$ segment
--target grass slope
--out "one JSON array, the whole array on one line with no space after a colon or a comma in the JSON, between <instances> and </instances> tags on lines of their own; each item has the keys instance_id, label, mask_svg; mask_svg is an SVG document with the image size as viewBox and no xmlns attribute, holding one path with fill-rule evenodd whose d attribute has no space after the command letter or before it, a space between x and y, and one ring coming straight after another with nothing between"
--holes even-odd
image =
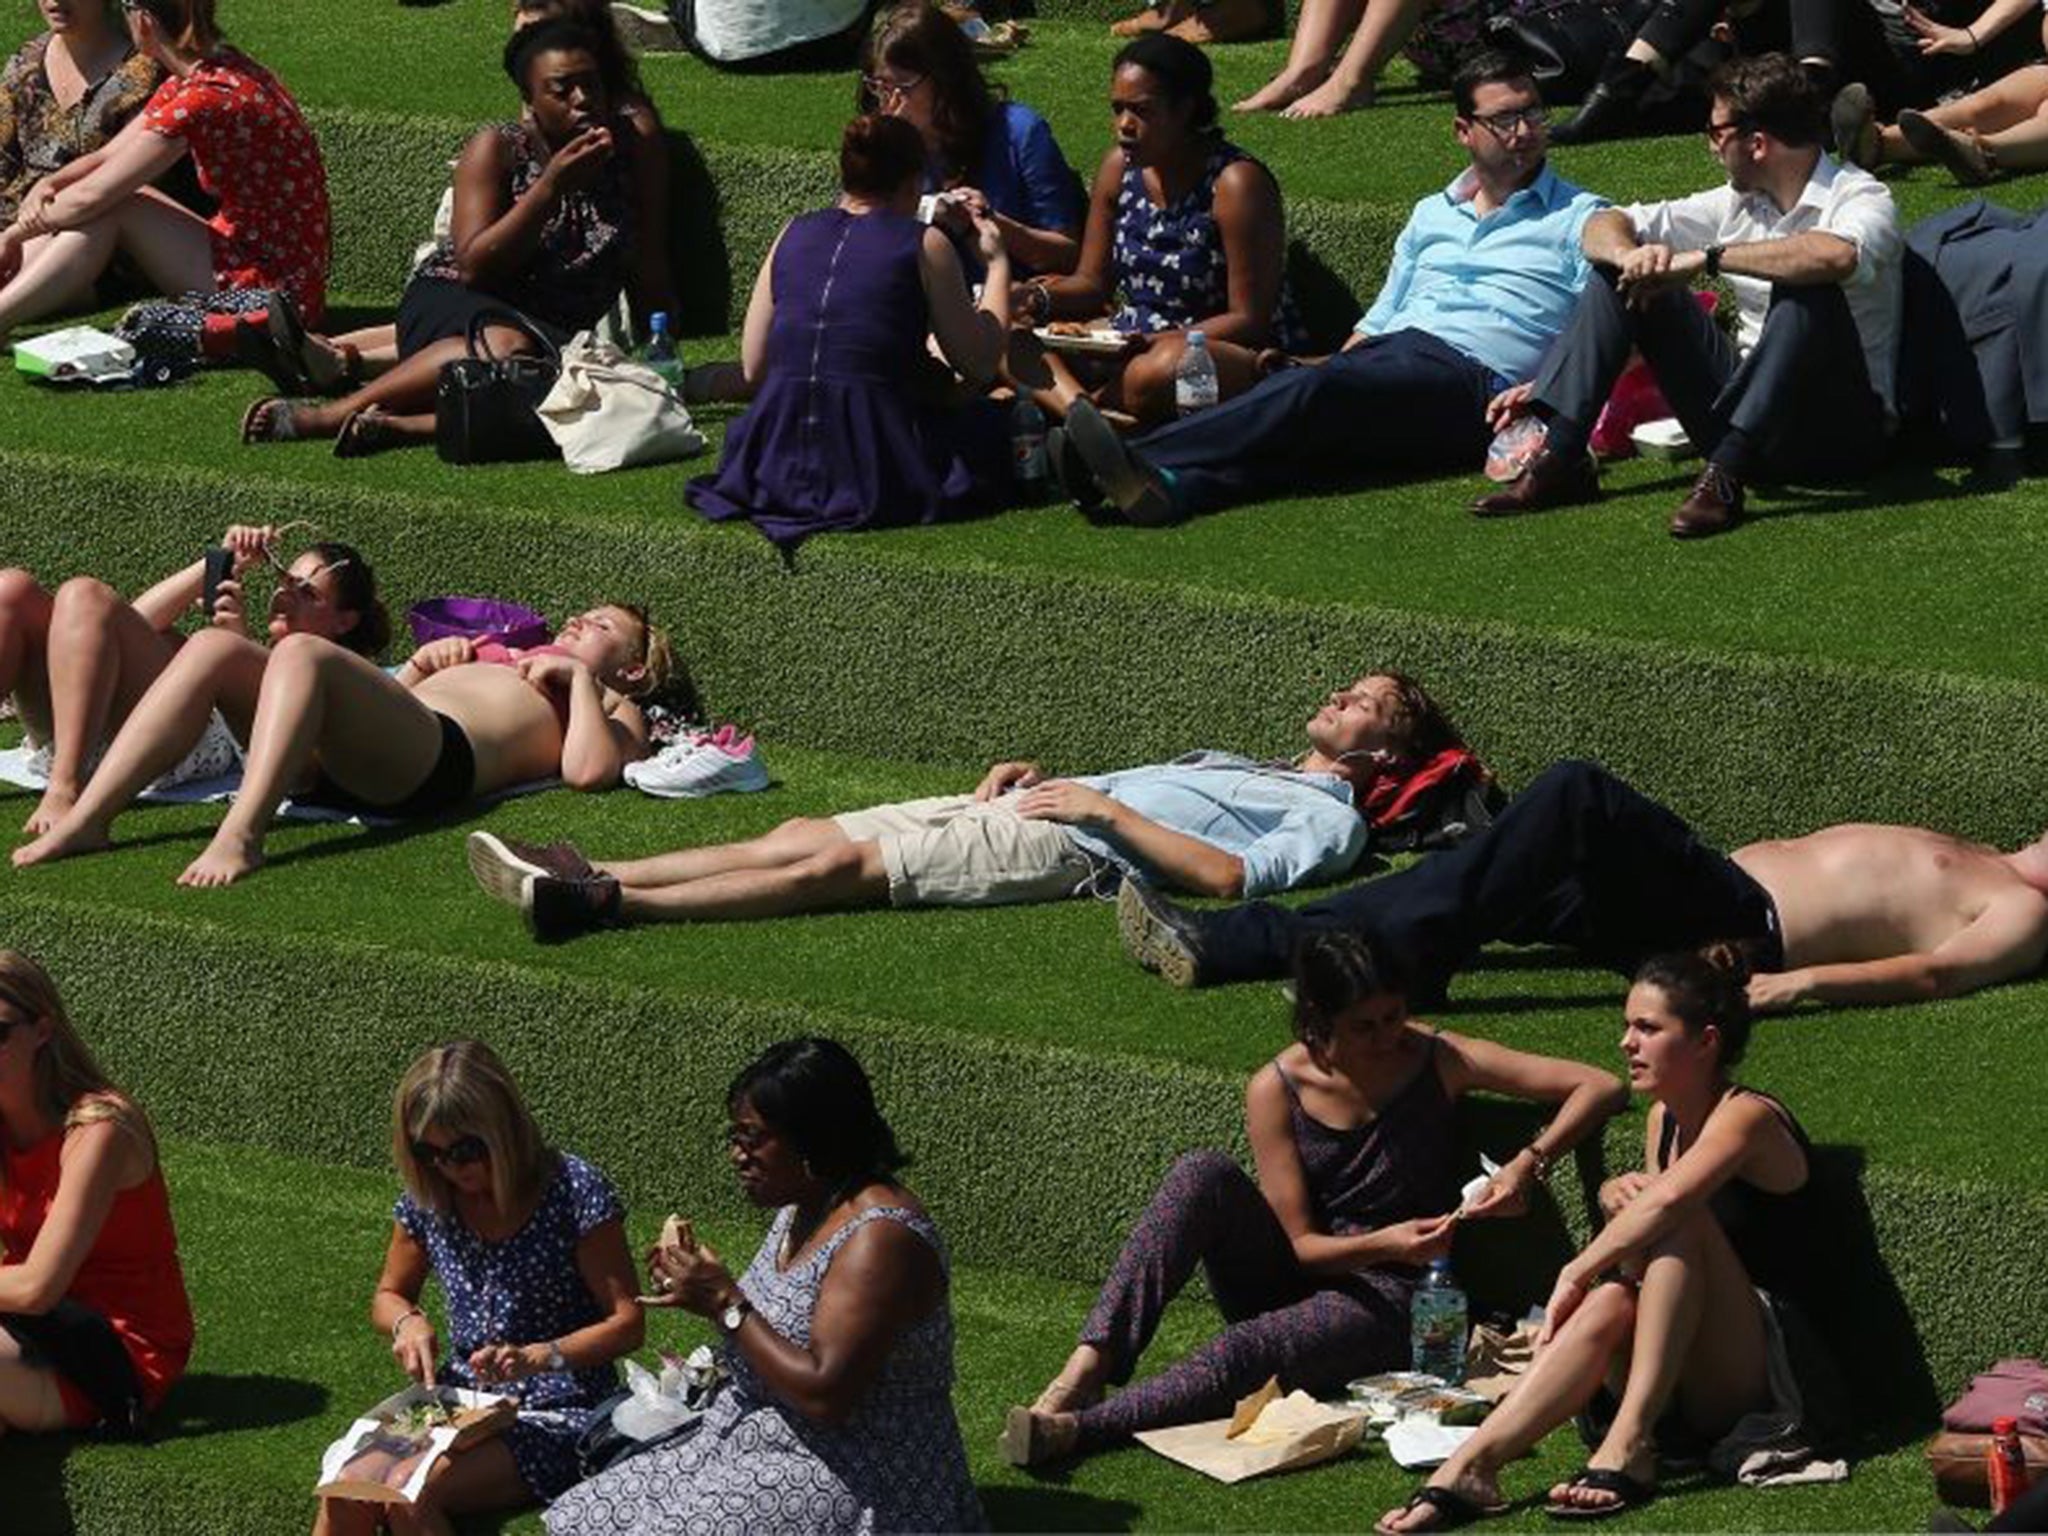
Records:
<instances>
[{"instance_id":1,"label":"grass slope","mask_svg":"<svg viewBox=\"0 0 2048 1536\"><path fill-rule=\"evenodd\" d=\"M386 1173L337 1168L252 1150L171 1141L165 1152L199 1337L190 1373L165 1406L156 1443L141 1447L7 1437L0 1444L8 1536L272 1536L309 1525L319 1452L354 1414L400 1384L384 1344L363 1318L386 1238L394 1182ZM954 1282L960 1372L954 1398L986 1509L999 1530L1357 1530L1401 1497L1413 1481L1374 1449L1314 1471L1224 1489L1136 1447L1100 1457L1046 1480L1001 1466L992 1445L1004 1406L1032 1394L1063 1357L1091 1297L1088 1289L996 1269L960 1268ZM1931 1501L1915 1450L1909 1446L1864 1459L1847 1485L1756 1493L1714 1486L1671 1497L1618 1528L1645 1530L1750 1529L1831 1531L1904 1529ZM1531 1497L1576 1465L1577 1445L1565 1431L1512 1471L1513 1493ZM1206 1335L1216 1321L1208 1307L1185 1303L1172 1311L1150 1362L1163 1363ZM649 1240L668 1206L697 1210L701 1191L681 1182L631 1212L634 1239ZM708 1235L737 1266L758 1240L758 1218L713 1224ZM707 1336L695 1319L655 1315L647 1347L689 1347ZM1524 1502L1498 1529L1533 1530L1546 1526L1538 1507ZM383 1140L378 1120L349 1128L370 1149ZM541 1527L530 1514L504 1527L529 1536Z\"/></svg>"}]
</instances>

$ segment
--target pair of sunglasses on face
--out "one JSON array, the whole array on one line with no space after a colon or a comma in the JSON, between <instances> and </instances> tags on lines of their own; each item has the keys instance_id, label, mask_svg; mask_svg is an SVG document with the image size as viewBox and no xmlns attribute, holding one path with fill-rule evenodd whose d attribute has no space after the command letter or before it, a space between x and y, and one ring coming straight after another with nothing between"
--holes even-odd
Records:
<instances>
[{"instance_id":1,"label":"pair of sunglasses on face","mask_svg":"<svg viewBox=\"0 0 2048 1536\"><path fill-rule=\"evenodd\" d=\"M436 1146L420 1139L410 1142L410 1151L417 1162L423 1166L437 1166L445 1169L468 1167L489 1159L489 1149L482 1137L473 1134L463 1136L444 1146Z\"/></svg>"}]
</instances>

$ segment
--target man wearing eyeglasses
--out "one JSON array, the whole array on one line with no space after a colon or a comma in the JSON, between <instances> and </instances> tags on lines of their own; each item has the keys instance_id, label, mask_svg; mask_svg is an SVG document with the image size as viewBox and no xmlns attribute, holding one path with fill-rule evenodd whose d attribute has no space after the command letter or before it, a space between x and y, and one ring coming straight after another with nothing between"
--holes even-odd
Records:
<instances>
[{"instance_id":1,"label":"man wearing eyeglasses","mask_svg":"<svg viewBox=\"0 0 2048 1536\"><path fill-rule=\"evenodd\" d=\"M1106 499L1134 524L1161 525L1246 498L1339 478L1477 467L1487 451L1487 402L1533 371L1566 320L1590 270L1581 248L1582 229L1604 202L1559 178L1546 164L1546 115L1525 63L1488 50L1471 56L1454 78L1455 134L1470 163L1446 189L1422 198L1398 237L1381 293L1338 354L1318 364L1282 369L1230 402L1150 432L1127 447L1084 398L1047 444L1060 483L1084 510Z\"/></svg>"},{"instance_id":2,"label":"man wearing eyeglasses","mask_svg":"<svg viewBox=\"0 0 2048 1536\"><path fill-rule=\"evenodd\" d=\"M1511 485L1474 503L1479 515L1506 515L1584 501L1597 494L1597 473L1587 451L1589 432L1633 348L1640 350L1706 466L1668 526L1675 537L1720 533L1740 520L1752 478L1830 482L1867 474L1887 452L1901 301L1901 231L1891 193L1866 171L1836 162L1822 151L1823 102L1798 63L1783 54L1730 60L1711 79L1708 145L1726 171L1726 185L1682 199L1605 211L1588 222L1583 242L1597 274L1534 381L1497 397L1488 413L1497 427L1530 409L1549 420L1546 446ZM1688 291L1700 277L1724 277L1735 291L1739 326L1731 342Z\"/></svg>"}]
</instances>

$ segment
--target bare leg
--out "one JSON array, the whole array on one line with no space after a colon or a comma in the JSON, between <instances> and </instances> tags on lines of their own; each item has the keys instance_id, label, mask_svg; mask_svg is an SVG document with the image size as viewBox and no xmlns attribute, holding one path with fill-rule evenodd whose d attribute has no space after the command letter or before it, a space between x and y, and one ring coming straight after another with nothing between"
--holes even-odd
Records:
<instances>
[{"instance_id":1,"label":"bare leg","mask_svg":"<svg viewBox=\"0 0 2048 1536\"><path fill-rule=\"evenodd\" d=\"M1406 43L1417 23L1426 0L1367 0L1364 15L1330 78L1286 107L1283 115L1297 120L1332 116L1372 104L1377 78L1389 59Z\"/></svg>"},{"instance_id":2,"label":"bare leg","mask_svg":"<svg viewBox=\"0 0 2048 1536\"><path fill-rule=\"evenodd\" d=\"M395 420L431 413L442 365L467 355L467 340L453 336L432 344L390 367L363 387L339 399L294 408L291 418L294 435L301 438L332 438L350 416L364 409L379 409ZM496 355L505 356L532 351L532 344L522 333L505 327L486 327L486 339Z\"/></svg>"},{"instance_id":3,"label":"bare leg","mask_svg":"<svg viewBox=\"0 0 2048 1536\"><path fill-rule=\"evenodd\" d=\"M519 1474L511 1453L502 1440L492 1439L442 1459L430 1474L419 1501L413 1507L390 1506L394 1536L454 1536L450 1516L521 1509L534 1503L534 1496Z\"/></svg>"},{"instance_id":4,"label":"bare leg","mask_svg":"<svg viewBox=\"0 0 2048 1536\"><path fill-rule=\"evenodd\" d=\"M50 701L52 754L48 789L23 830L35 836L52 829L79 797L86 761L110 731L117 730L142 696L176 654L176 641L155 629L112 588L92 577L78 577L64 583L53 598L47 668Z\"/></svg>"},{"instance_id":5,"label":"bare leg","mask_svg":"<svg viewBox=\"0 0 2048 1536\"><path fill-rule=\"evenodd\" d=\"M1607 1284L1593 1291L1470 1440L1458 1449L1429 1480L1431 1485L1452 1489L1484 1507L1500 1501L1498 1472L1587 1405L1601 1385L1617 1352L1628 1346L1637 1318L1636 1298L1626 1286ZM1426 1507L1388 1512L1378 1524L1382 1531L1426 1530L1436 1523L1436 1516Z\"/></svg>"},{"instance_id":6,"label":"bare leg","mask_svg":"<svg viewBox=\"0 0 2048 1536\"><path fill-rule=\"evenodd\" d=\"M71 810L48 832L12 854L12 861L18 868L106 847L112 822L148 784L182 760L200 740L219 697L255 688L270 654L245 637L211 628L189 638L138 702Z\"/></svg>"},{"instance_id":7,"label":"bare leg","mask_svg":"<svg viewBox=\"0 0 2048 1536\"><path fill-rule=\"evenodd\" d=\"M2044 100L2035 115L2006 129L1981 135L1979 142L1995 156L1998 169L2008 173L2034 172L2048 167L2048 98Z\"/></svg>"},{"instance_id":8,"label":"bare leg","mask_svg":"<svg viewBox=\"0 0 2048 1536\"><path fill-rule=\"evenodd\" d=\"M1326 80L1345 36L1358 26L1366 7L1366 0L1303 0L1291 42L1288 59L1280 72L1260 90L1236 103L1234 110L1250 112L1282 109Z\"/></svg>"},{"instance_id":9,"label":"bare leg","mask_svg":"<svg viewBox=\"0 0 2048 1536\"><path fill-rule=\"evenodd\" d=\"M761 837L741 842L678 850L641 860L604 862L598 866L630 889L649 889L689 882L733 871L778 868L791 865L849 841L833 820L818 818L794 818Z\"/></svg>"},{"instance_id":10,"label":"bare leg","mask_svg":"<svg viewBox=\"0 0 2048 1536\"><path fill-rule=\"evenodd\" d=\"M1102 393L1102 405L1124 410L1149 427L1173 419L1177 413L1176 374L1186 348L1183 331L1156 333L1145 350L1133 357L1115 382ZM1229 342L1215 342L1208 345L1217 369L1220 401L1230 399L1251 387L1261 376L1255 351Z\"/></svg>"},{"instance_id":11,"label":"bare leg","mask_svg":"<svg viewBox=\"0 0 2048 1536\"><path fill-rule=\"evenodd\" d=\"M48 740L51 730L46 664L46 646L51 617L52 597L27 570L12 568L0 571L0 696L12 695L25 724L38 740Z\"/></svg>"},{"instance_id":12,"label":"bare leg","mask_svg":"<svg viewBox=\"0 0 2048 1536\"><path fill-rule=\"evenodd\" d=\"M56 1374L50 1370L30 1366L23 1360L20 1347L10 1335L0 1332L0 1430L48 1432L65 1428L65 1418Z\"/></svg>"},{"instance_id":13,"label":"bare leg","mask_svg":"<svg viewBox=\"0 0 2048 1536\"><path fill-rule=\"evenodd\" d=\"M82 301L118 248L131 253L152 285L165 294L215 291L210 232L203 219L152 188L136 192L110 212L86 226L49 236L0 293L0 337L24 321L51 314Z\"/></svg>"},{"instance_id":14,"label":"bare leg","mask_svg":"<svg viewBox=\"0 0 2048 1536\"><path fill-rule=\"evenodd\" d=\"M353 1500L324 1498L319 1501L312 1536L377 1536L383 1506Z\"/></svg>"},{"instance_id":15,"label":"bare leg","mask_svg":"<svg viewBox=\"0 0 2048 1536\"><path fill-rule=\"evenodd\" d=\"M178 877L180 885L206 887L229 884L261 866L265 837L281 800L307 778L316 757L341 787L372 802L401 798L428 777L441 751L441 731L433 713L373 663L317 636L287 635L274 649L266 669L246 760L242 788L207 849Z\"/></svg>"},{"instance_id":16,"label":"bare leg","mask_svg":"<svg viewBox=\"0 0 2048 1536\"><path fill-rule=\"evenodd\" d=\"M766 869L742 869L651 889L624 888L619 915L631 922L718 921L773 917L832 910L887 905L889 891L887 874L878 843L846 841L842 836L840 843L792 864Z\"/></svg>"}]
</instances>

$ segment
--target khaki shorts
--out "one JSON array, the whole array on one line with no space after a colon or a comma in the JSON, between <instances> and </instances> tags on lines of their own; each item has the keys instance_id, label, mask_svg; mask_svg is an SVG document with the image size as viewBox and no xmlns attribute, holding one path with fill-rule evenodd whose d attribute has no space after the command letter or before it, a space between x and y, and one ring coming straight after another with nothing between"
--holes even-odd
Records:
<instances>
[{"instance_id":1,"label":"khaki shorts","mask_svg":"<svg viewBox=\"0 0 2048 1536\"><path fill-rule=\"evenodd\" d=\"M1014 796L983 802L964 794L902 802L834 817L835 824L852 840L877 842L887 871L892 906L943 905L977 906L1060 900L1076 894L1089 883L1093 866L1057 823L1023 819L1014 810Z\"/></svg>"}]
</instances>

